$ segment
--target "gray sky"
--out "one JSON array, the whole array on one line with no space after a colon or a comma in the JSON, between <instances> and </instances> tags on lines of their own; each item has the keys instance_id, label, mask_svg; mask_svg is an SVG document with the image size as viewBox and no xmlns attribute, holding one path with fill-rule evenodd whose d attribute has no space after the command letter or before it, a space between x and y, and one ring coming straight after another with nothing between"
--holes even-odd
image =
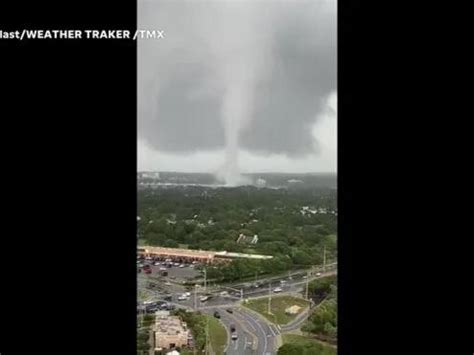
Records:
<instances>
[{"instance_id":1,"label":"gray sky","mask_svg":"<svg viewBox=\"0 0 474 355\"><path fill-rule=\"evenodd\" d=\"M238 159L241 172L266 171L305 172L314 171L336 171L337 94L336 79L336 1L308 0L280 1L230 1L138 0L138 28L165 30L165 38L158 40L140 40L138 44L138 170L208 171L215 172L228 160Z\"/></svg>"}]
</instances>

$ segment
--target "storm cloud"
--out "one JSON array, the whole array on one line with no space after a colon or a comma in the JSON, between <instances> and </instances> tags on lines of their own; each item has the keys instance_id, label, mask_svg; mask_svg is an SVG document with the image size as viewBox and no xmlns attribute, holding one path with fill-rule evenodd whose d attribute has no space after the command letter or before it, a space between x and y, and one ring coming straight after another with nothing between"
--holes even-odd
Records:
<instances>
[{"instance_id":1,"label":"storm cloud","mask_svg":"<svg viewBox=\"0 0 474 355\"><path fill-rule=\"evenodd\" d=\"M158 40L138 40L138 138L150 148L160 152L177 154L192 153L226 148L229 156L239 149L260 155L283 154L294 159L318 152L318 143L312 131L331 93L336 92L336 1L222 1L140 0L138 4L138 28L164 30L166 38Z\"/></svg>"}]
</instances>

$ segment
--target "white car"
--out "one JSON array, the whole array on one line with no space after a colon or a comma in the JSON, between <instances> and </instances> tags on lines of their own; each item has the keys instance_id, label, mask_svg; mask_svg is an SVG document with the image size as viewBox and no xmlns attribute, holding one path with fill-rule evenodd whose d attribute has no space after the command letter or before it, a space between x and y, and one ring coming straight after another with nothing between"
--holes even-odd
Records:
<instances>
[{"instance_id":1,"label":"white car","mask_svg":"<svg viewBox=\"0 0 474 355\"><path fill-rule=\"evenodd\" d=\"M278 287L274 289L273 292L277 293L282 292L282 288Z\"/></svg>"},{"instance_id":2,"label":"white car","mask_svg":"<svg viewBox=\"0 0 474 355\"><path fill-rule=\"evenodd\" d=\"M180 295L178 298L178 301L182 301L187 300L187 297L183 294L184 295Z\"/></svg>"},{"instance_id":3,"label":"white car","mask_svg":"<svg viewBox=\"0 0 474 355\"><path fill-rule=\"evenodd\" d=\"M156 266L160 265L160 262L155 262L154 265Z\"/></svg>"},{"instance_id":4,"label":"white car","mask_svg":"<svg viewBox=\"0 0 474 355\"><path fill-rule=\"evenodd\" d=\"M220 296L225 297L229 296L228 295L228 292L226 291L222 291L220 294Z\"/></svg>"},{"instance_id":5,"label":"white car","mask_svg":"<svg viewBox=\"0 0 474 355\"><path fill-rule=\"evenodd\" d=\"M189 292L187 292L183 294L187 297L190 297L191 295L191 293Z\"/></svg>"},{"instance_id":6,"label":"white car","mask_svg":"<svg viewBox=\"0 0 474 355\"><path fill-rule=\"evenodd\" d=\"M160 267L159 270L161 271L165 271L168 269L164 267Z\"/></svg>"},{"instance_id":7,"label":"white car","mask_svg":"<svg viewBox=\"0 0 474 355\"><path fill-rule=\"evenodd\" d=\"M207 301L209 298L208 296L202 296L201 298L200 296L200 301L203 302Z\"/></svg>"},{"instance_id":8,"label":"white car","mask_svg":"<svg viewBox=\"0 0 474 355\"><path fill-rule=\"evenodd\" d=\"M179 265L179 268L184 268L185 266L186 265L183 264Z\"/></svg>"},{"instance_id":9,"label":"white car","mask_svg":"<svg viewBox=\"0 0 474 355\"><path fill-rule=\"evenodd\" d=\"M280 282L281 284L285 284L287 282L285 280L281 280Z\"/></svg>"},{"instance_id":10,"label":"white car","mask_svg":"<svg viewBox=\"0 0 474 355\"><path fill-rule=\"evenodd\" d=\"M177 263L173 263L174 266L179 266L181 264Z\"/></svg>"},{"instance_id":11,"label":"white car","mask_svg":"<svg viewBox=\"0 0 474 355\"><path fill-rule=\"evenodd\" d=\"M167 286L171 286L171 283L170 282L166 282L165 285Z\"/></svg>"},{"instance_id":12,"label":"white car","mask_svg":"<svg viewBox=\"0 0 474 355\"><path fill-rule=\"evenodd\" d=\"M321 276L321 273L319 272L315 274L317 275L315 276Z\"/></svg>"}]
</instances>

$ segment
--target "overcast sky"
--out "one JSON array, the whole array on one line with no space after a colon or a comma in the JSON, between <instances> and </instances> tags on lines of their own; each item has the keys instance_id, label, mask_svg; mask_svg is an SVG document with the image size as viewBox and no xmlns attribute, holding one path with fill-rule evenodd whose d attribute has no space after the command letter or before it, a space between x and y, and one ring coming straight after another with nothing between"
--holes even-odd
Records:
<instances>
[{"instance_id":1,"label":"overcast sky","mask_svg":"<svg viewBox=\"0 0 474 355\"><path fill-rule=\"evenodd\" d=\"M216 172L226 160L238 159L240 172L335 172L337 147L336 26L336 1L311 0L273 1L230 1L138 0L138 28L164 30L166 38L158 40L138 40L138 170Z\"/></svg>"}]
</instances>

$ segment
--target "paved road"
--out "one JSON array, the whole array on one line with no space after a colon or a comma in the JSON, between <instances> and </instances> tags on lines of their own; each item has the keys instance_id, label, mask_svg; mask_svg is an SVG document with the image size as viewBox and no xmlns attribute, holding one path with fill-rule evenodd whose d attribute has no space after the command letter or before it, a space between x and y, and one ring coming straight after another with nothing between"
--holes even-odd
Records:
<instances>
[{"instance_id":1,"label":"paved road","mask_svg":"<svg viewBox=\"0 0 474 355\"><path fill-rule=\"evenodd\" d=\"M150 300L163 300L165 295L171 295L172 299L170 303L178 307L190 310L198 310L211 315L217 310L221 316L220 320L224 325L228 333L228 343L226 353L228 355L275 355L277 351L277 337L280 333L276 326L271 324L262 317L239 305L241 299L240 292L220 287L206 290L201 289L191 292L191 297L184 301L179 301L178 296L187 291L183 285L175 284L165 285L163 281L146 274L138 274L138 287L145 292ZM301 293L308 281L337 274L337 269L333 269L318 276L312 276L308 279L302 279L303 275L293 276L290 281L287 276L274 279L265 287L256 288L252 285L234 285L235 289L240 286L242 290L243 298L258 298L267 296L270 288L280 287L284 290L279 294ZM297 320L284 330L290 330L301 325L305 318L302 314ZM235 342L230 339L230 324L235 325L238 338ZM205 302L200 302L199 297L205 294L212 294L212 298ZM146 288L151 278L156 280L156 286L152 289ZM225 290L236 293L225 297L219 294ZM229 308L233 310L232 314L226 312ZM285 281L282 285L281 280Z\"/></svg>"}]
</instances>

